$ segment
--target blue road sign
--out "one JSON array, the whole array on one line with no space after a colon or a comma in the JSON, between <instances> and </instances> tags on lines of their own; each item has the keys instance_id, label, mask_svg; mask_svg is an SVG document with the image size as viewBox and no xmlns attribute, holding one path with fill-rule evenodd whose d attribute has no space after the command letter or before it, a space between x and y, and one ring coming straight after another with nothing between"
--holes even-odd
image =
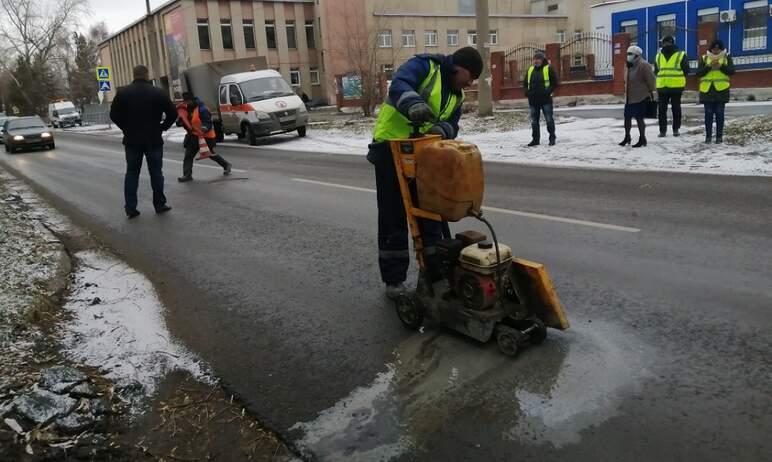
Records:
<instances>
[{"instance_id":1,"label":"blue road sign","mask_svg":"<svg viewBox=\"0 0 772 462\"><path fill-rule=\"evenodd\" d=\"M101 82L102 81L109 81L110 79L110 68L106 66L100 66L96 68L96 70L97 80Z\"/></svg>"},{"instance_id":2,"label":"blue road sign","mask_svg":"<svg viewBox=\"0 0 772 462\"><path fill-rule=\"evenodd\" d=\"M99 91L106 92L112 91L111 90L111 82L107 81L101 81L103 82L99 82Z\"/></svg>"}]
</instances>

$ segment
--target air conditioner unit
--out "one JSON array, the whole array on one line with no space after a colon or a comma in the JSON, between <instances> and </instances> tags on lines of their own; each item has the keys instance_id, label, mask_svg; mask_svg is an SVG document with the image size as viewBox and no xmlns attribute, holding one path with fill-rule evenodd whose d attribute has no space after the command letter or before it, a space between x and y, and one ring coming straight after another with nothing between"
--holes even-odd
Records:
<instances>
[{"instance_id":1,"label":"air conditioner unit","mask_svg":"<svg viewBox=\"0 0 772 462\"><path fill-rule=\"evenodd\" d=\"M723 23L731 23L736 22L737 18L737 14L736 10L726 10L720 12L720 22Z\"/></svg>"}]
</instances>

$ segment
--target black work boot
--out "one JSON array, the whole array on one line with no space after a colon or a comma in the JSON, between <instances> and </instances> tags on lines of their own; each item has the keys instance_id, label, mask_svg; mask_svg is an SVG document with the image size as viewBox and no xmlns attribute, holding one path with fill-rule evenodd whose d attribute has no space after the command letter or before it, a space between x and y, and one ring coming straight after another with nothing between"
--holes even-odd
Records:
<instances>
[{"instance_id":1,"label":"black work boot","mask_svg":"<svg viewBox=\"0 0 772 462\"><path fill-rule=\"evenodd\" d=\"M183 177L178 177L178 182L182 183L189 182L193 180L192 176L181 176Z\"/></svg>"},{"instance_id":2,"label":"black work boot","mask_svg":"<svg viewBox=\"0 0 772 462\"><path fill-rule=\"evenodd\" d=\"M529 147L533 147L541 145L539 140L533 140L526 146Z\"/></svg>"}]
</instances>

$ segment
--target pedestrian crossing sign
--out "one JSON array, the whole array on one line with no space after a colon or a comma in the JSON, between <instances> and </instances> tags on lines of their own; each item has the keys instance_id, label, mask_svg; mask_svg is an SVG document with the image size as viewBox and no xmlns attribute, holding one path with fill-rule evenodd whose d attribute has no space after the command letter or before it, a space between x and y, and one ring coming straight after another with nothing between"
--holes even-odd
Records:
<instances>
[{"instance_id":1,"label":"pedestrian crossing sign","mask_svg":"<svg viewBox=\"0 0 772 462\"><path fill-rule=\"evenodd\" d=\"M96 68L97 81L102 82L111 80L111 75L110 68L106 66L100 66Z\"/></svg>"},{"instance_id":2,"label":"pedestrian crossing sign","mask_svg":"<svg viewBox=\"0 0 772 462\"><path fill-rule=\"evenodd\" d=\"M111 82L109 81L101 81L103 82L99 82L99 91L102 92L110 92L111 90Z\"/></svg>"}]
</instances>

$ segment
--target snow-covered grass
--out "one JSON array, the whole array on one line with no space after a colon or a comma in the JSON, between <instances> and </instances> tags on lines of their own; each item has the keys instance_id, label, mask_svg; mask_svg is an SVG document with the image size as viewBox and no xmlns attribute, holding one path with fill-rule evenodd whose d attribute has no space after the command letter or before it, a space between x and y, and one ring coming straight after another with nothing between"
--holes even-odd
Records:
<instances>
[{"instance_id":1,"label":"snow-covered grass","mask_svg":"<svg viewBox=\"0 0 772 462\"><path fill-rule=\"evenodd\" d=\"M186 370L199 380L208 381L210 376L205 366L181 344L174 340L165 323L162 306L149 280L122 262L106 254L90 250L77 253L78 269L75 276L73 288L64 308L73 314L73 319L66 325L63 342L74 360L100 369L108 379L120 386L130 386L136 382L142 386L140 396L153 395L160 380L173 370Z\"/></svg>"}]
</instances>

